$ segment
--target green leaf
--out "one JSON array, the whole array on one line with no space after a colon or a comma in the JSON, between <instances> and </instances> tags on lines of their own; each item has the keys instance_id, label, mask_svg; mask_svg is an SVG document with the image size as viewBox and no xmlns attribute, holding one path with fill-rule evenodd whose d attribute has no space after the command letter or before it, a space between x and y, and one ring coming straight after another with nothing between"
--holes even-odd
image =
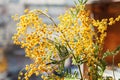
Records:
<instances>
[{"instance_id":1,"label":"green leaf","mask_svg":"<svg viewBox=\"0 0 120 80\"><path fill-rule=\"evenodd\" d=\"M94 52L97 56L99 54L97 54L99 50L99 46L96 44L94 44L95 49Z\"/></svg>"},{"instance_id":2,"label":"green leaf","mask_svg":"<svg viewBox=\"0 0 120 80\"><path fill-rule=\"evenodd\" d=\"M66 59L59 60L59 61L51 59L51 62L50 62L45 65L56 64L60 64L64 62L65 60Z\"/></svg>"},{"instance_id":3,"label":"green leaf","mask_svg":"<svg viewBox=\"0 0 120 80\"><path fill-rule=\"evenodd\" d=\"M82 4L83 0L78 0L79 3Z\"/></svg>"},{"instance_id":4,"label":"green leaf","mask_svg":"<svg viewBox=\"0 0 120 80\"><path fill-rule=\"evenodd\" d=\"M99 76L102 76L104 71L106 67L106 62L105 61L101 59L102 60L99 60L98 68L99 74L98 72Z\"/></svg>"},{"instance_id":5,"label":"green leaf","mask_svg":"<svg viewBox=\"0 0 120 80\"><path fill-rule=\"evenodd\" d=\"M103 58L102 56L103 59L107 57L108 56L113 55L113 53L108 50L103 54Z\"/></svg>"},{"instance_id":6,"label":"green leaf","mask_svg":"<svg viewBox=\"0 0 120 80\"><path fill-rule=\"evenodd\" d=\"M78 77L78 72L76 70L74 73L75 78L76 77Z\"/></svg>"},{"instance_id":7,"label":"green leaf","mask_svg":"<svg viewBox=\"0 0 120 80\"><path fill-rule=\"evenodd\" d=\"M58 44L55 44L55 46L58 52L60 58L62 59L69 56L69 52L66 46Z\"/></svg>"},{"instance_id":8,"label":"green leaf","mask_svg":"<svg viewBox=\"0 0 120 80\"><path fill-rule=\"evenodd\" d=\"M89 0L79 0L77 1L81 4L87 4L85 3Z\"/></svg>"},{"instance_id":9,"label":"green leaf","mask_svg":"<svg viewBox=\"0 0 120 80\"><path fill-rule=\"evenodd\" d=\"M87 4L85 3L89 0L86 0L82 3L85 4Z\"/></svg>"},{"instance_id":10,"label":"green leaf","mask_svg":"<svg viewBox=\"0 0 120 80\"><path fill-rule=\"evenodd\" d=\"M74 1L74 4L77 5L77 3L78 2Z\"/></svg>"},{"instance_id":11,"label":"green leaf","mask_svg":"<svg viewBox=\"0 0 120 80\"><path fill-rule=\"evenodd\" d=\"M119 53L120 51L120 47L119 45L116 49L111 52L108 50L104 53L102 58L104 59L105 58L108 56L115 55Z\"/></svg>"},{"instance_id":12,"label":"green leaf","mask_svg":"<svg viewBox=\"0 0 120 80\"><path fill-rule=\"evenodd\" d=\"M113 52L117 54L120 50L120 46L119 46L114 50L115 51Z\"/></svg>"}]
</instances>

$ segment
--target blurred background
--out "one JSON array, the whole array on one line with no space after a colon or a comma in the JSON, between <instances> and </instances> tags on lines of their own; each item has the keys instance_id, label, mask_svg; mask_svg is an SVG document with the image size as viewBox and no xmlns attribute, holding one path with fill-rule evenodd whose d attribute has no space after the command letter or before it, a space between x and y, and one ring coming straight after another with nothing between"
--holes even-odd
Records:
<instances>
[{"instance_id":1,"label":"blurred background","mask_svg":"<svg viewBox=\"0 0 120 80\"><path fill-rule=\"evenodd\" d=\"M25 65L25 64L29 64L31 61L27 58L24 57L25 53L23 49L22 49L18 46L14 45L12 39L13 34L16 32L16 23L10 17L16 14L22 15L25 9L27 8L31 10L34 9L41 9L43 10L48 9L48 13L51 17L52 16L56 23L58 23L58 19L57 18L59 15L64 13L65 11L66 10L71 7L74 7L74 1L76 0L0 0L0 80L17 80L17 76L19 71L26 66ZM91 13L95 19L108 18L114 16L112 17L116 17L119 13L120 15L120 0L88 0L87 7L87 8L91 10ZM113 27L109 29L108 30L109 33L107 39L104 41L106 42L104 50L105 49L113 49L118 45L120 45L120 24L118 23L115 25L112 26L116 26L116 29L113 29ZM43 19L45 23L50 24L50 22L46 17L42 17L45 19ZM117 56L116 59L116 64L120 61L119 56L120 58L120 53L118 58ZM111 57L107 58L109 59L105 59L108 61L108 64L111 64ZM32 80L36 80L39 78L36 78L33 76ZM112 43L111 45L108 43Z\"/></svg>"}]
</instances>

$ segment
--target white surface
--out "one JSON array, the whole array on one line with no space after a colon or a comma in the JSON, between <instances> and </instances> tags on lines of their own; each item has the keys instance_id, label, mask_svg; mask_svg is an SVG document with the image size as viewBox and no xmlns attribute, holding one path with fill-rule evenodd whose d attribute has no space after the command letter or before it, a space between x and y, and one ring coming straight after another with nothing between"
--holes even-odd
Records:
<instances>
[{"instance_id":1,"label":"white surface","mask_svg":"<svg viewBox=\"0 0 120 80\"><path fill-rule=\"evenodd\" d=\"M3 72L5 73L0 73L0 80L5 79L6 80L7 72Z\"/></svg>"},{"instance_id":2,"label":"white surface","mask_svg":"<svg viewBox=\"0 0 120 80\"><path fill-rule=\"evenodd\" d=\"M114 80L119 80L120 78L120 68L117 68L114 72L115 73L115 77L116 79ZM112 70L105 70L104 75L103 73L104 77L109 76L113 77L113 72Z\"/></svg>"},{"instance_id":3,"label":"white surface","mask_svg":"<svg viewBox=\"0 0 120 80\"><path fill-rule=\"evenodd\" d=\"M34 4L62 4L66 1L64 0L58 0L60 1L56 0L20 0L20 4L21 3Z\"/></svg>"}]
</instances>

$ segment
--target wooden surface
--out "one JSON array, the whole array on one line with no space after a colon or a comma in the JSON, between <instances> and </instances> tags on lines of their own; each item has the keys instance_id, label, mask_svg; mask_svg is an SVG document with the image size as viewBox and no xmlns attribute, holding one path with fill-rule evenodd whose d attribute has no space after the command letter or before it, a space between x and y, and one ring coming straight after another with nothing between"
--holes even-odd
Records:
<instances>
[{"instance_id":1,"label":"wooden surface","mask_svg":"<svg viewBox=\"0 0 120 80\"><path fill-rule=\"evenodd\" d=\"M7 70L7 61L4 55L4 53L3 48L0 48L0 73L6 72ZM1 79L0 78L0 80L1 80Z\"/></svg>"},{"instance_id":2,"label":"wooden surface","mask_svg":"<svg viewBox=\"0 0 120 80\"><path fill-rule=\"evenodd\" d=\"M103 18L108 18L112 17L114 18L118 16L119 14L120 16L120 2L104 2L106 3L101 2L98 2L88 5L87 6L88 9L90 9L92 14L95 19L97 19L101 20ZM119 44L120 46L120 21L115 24L111 26L108 26L108 27L107 34L108 32L106 39L105 38L104 50L102 51L106 51L108 49L111 51L115 49ZM115 64L117 65L118 62L119 64L120 60L120 52L119 54L115 56ZM110 56L106 58L106 60L109 66L110 65L112 64L112 56Z\"/></svg>"},{"instance_id":3,"label":"wooden surface","mask_svg":"<svg viewBox=\"0 0 120 80\"><path fill-rule=\"evenodd\" d=\"M120 2L94 2L96 3L89 4L86 6L89 11L90 9L90 11L92 15L95 19L100 20L104 18L108 18L112 17L114 18L118 16L119 14L120 16ZM105 43L104 46L103 52L104 52L109 49L111 51L115 49L119 44L120 46L120 21L115 24L111 26L108 26L108 28L107 33L108 33L104 43ZM120 53L116 55L114 61L115 59L115 64L116 66L119 62L120 64ZM107 65L110 65L111 67L112 63L112 56L110 56L106 58ZM88 78L87 73L88 72L87 69L88 68L84 63L84 77Z\"/></svg>"}]
</instances>

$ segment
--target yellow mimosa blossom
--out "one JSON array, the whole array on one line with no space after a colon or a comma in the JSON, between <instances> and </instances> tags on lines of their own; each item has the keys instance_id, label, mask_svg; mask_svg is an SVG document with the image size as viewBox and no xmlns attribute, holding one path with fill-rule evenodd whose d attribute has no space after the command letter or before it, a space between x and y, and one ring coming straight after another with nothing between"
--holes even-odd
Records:
<instances>
[{"instance_id":1,"label":"yellow mimosa blossom","mask_svg":"<svg viewBox=\"0 0 120 80\"><path fill-rule=\"evenodd\" d=\"M26 57L28 57L33 60L33 63L25 67L26 72L24 75L25 80L27 80L35 73L37 77L40 74L44 74L40 77L44 80L64 80L64 72L59 70L63 70L63 68L61 69L59 68L63 67L64 61L68 58L74 58L75 65L79 68L80 64L85 63L87 64L88 68L88 73L90 77L91 80L95 77L95 80L98 78L93 75L97 75L102 76L96 72L99 68L98 69L99 64L103 63L102 59L99 55L103 54L101 52L103 48L104 40L107 34L106 31L108 26L113 24L118 21L120 21L120 16L114 19L114 18L98 20L96 20L90 16L90 12L85 9L85 5L83 0L81 0L82 2L79 0L80 4L76 4L75 8L72 8L68 10L65 14L59 16L59 22L61 23L56 24L52 18L44 11L36 9L37 10L31 10L31 11L27 9L25 10L25 14L19 17L19 20L15 15L14 19L16 20L16 17L18 20L17 27L17 33L13 35L14 44L21 45L21 48L24 48L26 53ZM54 23L50 25L45 24L42 20L39 15L43 15L47 17ZM97 69L94 71L92 70ZM20 76L19 79L21 79Z\"/></svg>"}]
</instances>

